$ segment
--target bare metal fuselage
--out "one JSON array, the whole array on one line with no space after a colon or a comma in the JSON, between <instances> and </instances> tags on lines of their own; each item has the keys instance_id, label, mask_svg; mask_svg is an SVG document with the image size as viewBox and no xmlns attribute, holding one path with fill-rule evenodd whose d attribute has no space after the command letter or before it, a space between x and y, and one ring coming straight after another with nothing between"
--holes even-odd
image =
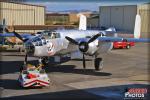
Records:
<instances>
[{"instance_id":1,"label":"bare metal fuselage","mask_svg":"<svg viewBox=\"0 0 150 100\"><path fill-rule=\"evenodd\" d=\"M61 36L58 38L53 38L53 39L48 36L45 35L44 37L46 38L47 44L45 45L39 46L35 46L35 49L34 56L42 56L40 57L46 56L50 56L61 55L77 51L79 50L78 46L71 43L69 43L69 41L65 39L65 36L68 36L74 39L83 38L92 37L92 36L101 32L105 34L106 33L105 31L93 30L82 30L84 31L80 30L56 30L55 32L59 34ZM97 40L95 40L95 41L89 44L90 45L89 52L91 52L91 54L96 50L97 55L103 53L105 53L111 49L112 49L112 42L100 42ZM113 36L113 34L106 34L106 36L111 35Z\"/></svg>"}]
</instances>

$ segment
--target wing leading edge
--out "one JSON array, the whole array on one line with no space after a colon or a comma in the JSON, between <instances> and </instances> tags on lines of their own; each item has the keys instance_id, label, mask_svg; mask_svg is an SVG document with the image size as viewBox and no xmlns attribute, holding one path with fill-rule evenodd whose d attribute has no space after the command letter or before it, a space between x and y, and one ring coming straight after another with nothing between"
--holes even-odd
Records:
<instances>
[{"instance_id":1,"label":"wing leading edge","mask_svg":"<svg viewBox=\"0 0 150 100\"><path fill-rule=\"evenodd\" d=\"M137 38L139 39L135 38L129 38L115 37L100 37L97 39L101 42L120 42L124 41L131 42L145 42L149 43L150 41L150 39L142 38ZM79 41L87 41L90 39L86 38L79 38L77 39L74 40L81 42Z\"/></svg>"},{"instance_id":2,"label":"wing leading edge","mask_svg":"<svg viewBox=\"0 0 150 100\"><path fill-rule=\"evenodd\" d=\"M128 42L150 42L150 39L141 38L137 39L138 38L128 38L114 37L99 37L98 39L99 41L108 42L115 42L116 41L117 42L121 42L125 40Z\"/></svg>"}]
</instances>

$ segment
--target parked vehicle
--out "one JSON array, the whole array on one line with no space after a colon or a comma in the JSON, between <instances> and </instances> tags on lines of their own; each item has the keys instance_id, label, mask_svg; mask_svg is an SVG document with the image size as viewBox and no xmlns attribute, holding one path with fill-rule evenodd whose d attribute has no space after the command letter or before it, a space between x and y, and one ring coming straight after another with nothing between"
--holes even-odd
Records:
<instances>
[{"instance_id":1,"label":"parked vehicle","mask_svg":"<svg viewBox=\"0 0 150 100\"><path fill-rule=\"evenodd\" d=\"M120 48L124 48L128 49L132 47L130 46L134 46L136 44L133 42L127 42L127 40L125 40L121 42L113 42L113 48L115 49Z\"/></svg>"},{"instance_id":2,"label":"parked vehicle","mask_svg":"<svg viewBox=\"0 0 150 100\"><path fill-rule=\"evenodd\" d=\"M19 76L18 80L20 83L22 87L44 87L49 86L50 82L50 81L47 74L46 74L45 70L41 68L42 66L41 65L37 67L36 67L33 65L28 64L22 71L21 69L21 72Z\"/></svg>"}]
</instances>

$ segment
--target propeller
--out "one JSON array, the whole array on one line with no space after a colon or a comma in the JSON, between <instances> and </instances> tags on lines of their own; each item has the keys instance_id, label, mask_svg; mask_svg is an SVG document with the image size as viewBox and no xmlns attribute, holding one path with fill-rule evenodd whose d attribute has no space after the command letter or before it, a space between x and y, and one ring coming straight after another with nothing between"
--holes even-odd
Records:
<instances>
[{"instance_id":1,"label":"propeller","mask_svg":"<svg viewBox=\"0 0 150 100\"><path fill-rule=\"evenodd\" d=\"M97 34L93 36L88 42L89 43L93 42L94 41L100 36L102 35L99 34Z\"/></svg>"},{"instance_id":2,"label":"propeller","mask_svg":"<svg viewBox=\"0 0 150 100\"><path fill-rule=\"evenodd\" d=\"M5 30L5 32L9 33L9 31L6 27Z\"/></svg>"},{"instance_id":3,"label":"propeller","mask_svg":"<svg viewBox=\"0 0 150 100\"><path fill-rule=\"evenodd\" d=\"M18 38L25 43L28 39L23 39L21 35L14 31L13 30L14 35Z\"/></svg>"},{"instance_id":4,"label":"propeller","mask_svg":"<svg viewBox=\"0 0 150 100\"><path fill-rule=\"evenodd\" d=\"M101 34L97 34L95 35L91 38L87 41L89 42L83 41L80 42L80 43L77 41L67 36L65 38L72 43L79 46L79 50L83 53L83 59L82 57L83 61L83 66L84 70L86 67L85 56L85 52L87 52L89 48L89 43L90 43L96 40L100 35Z\"/></svg>"},{"instance_id":5,"label":"propeller","mask_svg":"<svg viewBox=\"0 0 150 100\"><path fill-rule=\"evenodd\" d=\"M15 36L24 42L24 41L21 35L14 31L15 32L13 32Z\"/></svg>"},{"instance_id":6,"label":"propeller","mask_svg":"<svg viewBox=\"0 0 150 100\"><path fill-rule=\"evenodd\" d=\"M28 39L23 39L21 35L19 33L15 32L15 29L13 32L15 36L21 40L21 42L22 40L24 44ZM28 64L27 63L27 56L28 56L26 52L25 56L24 65Z\"/></svg>"},{"instance_id":7,"label":"propeller","mask_svg":"<svg viewBox=\"0 0 150 100\"><path fill-rule=\"evenodd\" d=\"M6 27L6 22L5 17L2 21L3 28L5 29Z\"/></svg>"},{"instance_id":8,"label":"propeller","mask_svg":"<svg viewBox=\"0 0 150 100\"><path fill-rule=\"evenodd\" d=\"M6 20L4 19L2 20L3 32L9 32L7 28L6 27Z\"/></svg>"},{"instance_id":9,"label":"propeller","mask_svg":"<svg viewBox=\"0 0 150 100\"><path fill-rule=\"evenodd\" d=\"M6 24L6 20L4 19L2 20L3 30L5 32L10 33L10 30ZM13 27L13 26L12 25L12 27Z\"/></svg>"},{"instance_id":10,"label":"propeller","mask_svg":"<svg viewBox=\"0 0 150 100\"><path fill-rule=\"evenodd\" d=\"M76 45L79 45L79 43L73 39L67 36L65 38L72 43Z\"/></svg>"}]
</instances>

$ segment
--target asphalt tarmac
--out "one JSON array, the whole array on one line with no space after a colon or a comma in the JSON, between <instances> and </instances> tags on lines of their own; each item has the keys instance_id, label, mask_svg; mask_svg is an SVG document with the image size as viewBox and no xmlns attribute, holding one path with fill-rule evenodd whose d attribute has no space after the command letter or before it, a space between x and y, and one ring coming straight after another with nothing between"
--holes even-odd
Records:
<instances>
[{"instance_id":1,"label":"asphalt tarmac","mask_svg":"<svg viewBox=\"0 0 150 100\"><path fill-rule=\"evenodd\" d=\"M66 61L65 60L60 64L55 64L54 62L50 62L48 66L44 67L47 73L52 82L50 87L38 88L21 88L17 80L19 75L20 69L24 59L24 54L16 52L1 52L0 67L0 93L1 98L9 99L7 98L16 99L28 98L45 99L51 98L56 99L72 99L70 98L77 99L89 99L104 100L108 100L112 99L117 100L125 99L125 93L127 88L144 88L148 89L150 85L149 83L150 79L148 75L149 75L150 66L149 59L149 48L150 44L146 43L138 43L130 49L117 49L113 50L107 54L103 55L104 67L102 71L94 71L93 61L88 58L86 62L87 68L85 69L82 68L82 59L77 59ZM37 64L37 58L33 57L29 57L29 63ZM143 99L148 100L149 97L148 92Z\"/></svg>"}]
</instances>

